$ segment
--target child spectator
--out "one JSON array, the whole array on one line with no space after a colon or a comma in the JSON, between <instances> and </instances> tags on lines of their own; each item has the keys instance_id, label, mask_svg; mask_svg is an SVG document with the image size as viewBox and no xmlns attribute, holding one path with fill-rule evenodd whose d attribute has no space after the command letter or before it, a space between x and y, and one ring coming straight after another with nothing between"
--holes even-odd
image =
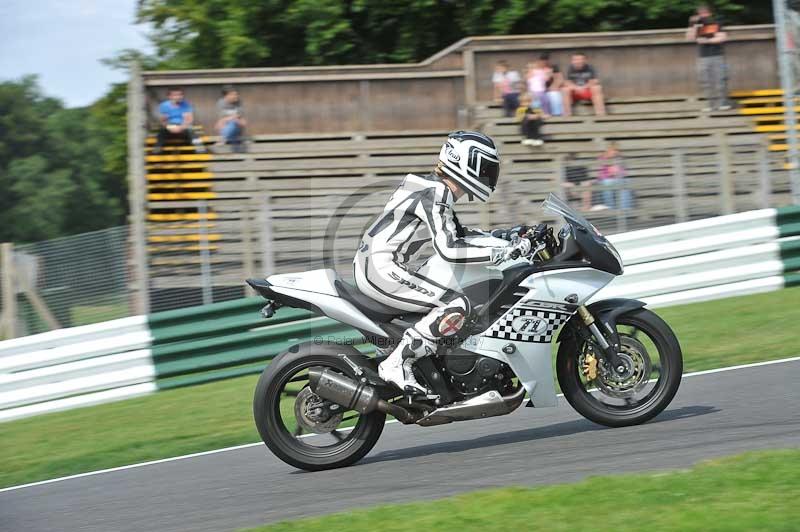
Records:
<instances>
[{"instance_id":1,"label":"child spectator","mask_svg":"<svg viewBox=\"0 0 800 532\"><path fill-rule=\"evenodd\" d=\"M572 55L571 62L562 91L564 111L564 116L571 116L573 103L580 101L591 101L596 115L601 116L605 115L605 106L602 86L599 81L595 69L587 61L586 54L578 52Z\"/></svg>"},{"instance_id":2,"label":"child spectator","mask_svg":"<svg viewBox=\"0 0 800 532\"><path fill-rule=\"evenodd\" d=\"M547 83L551 75L550 69L540 59L534 62L528 63L528 68L526 77L528 93L532 103L541 108L544 114L545 118L550 114L550 104L547 95Z\"/></svg>"},{"instance_id":3,"label":"child spectator","mask_svg":"<svg viewBox=\"0 0 800 532\"><path fill-rule=\"evenodd\" d=\"M240 152L244 151L244 145L242 141L242 135L246 126L246 122L242 115L242 110L240 97L238 92L232 85L226 85L222 91L222 97L217 101L217 106L219 118L216 124L216 128L222 137L225 144L231 145L234 152Z\"/></svg>"},{"instance_id":4,"label":"child spectator","mask_svg":"<svg viewBox=\"0 0 800 532\"><path fill-rule=\"evenodd\" d=\"M159 105L160 126L153 154L160 154L164 144L168 138L174 138L182 140L188 144L193 144L197 153L205 153L205 148L200 138L195 135L193 127L194 118L192 105L184 99L184 90L176 86L168 89L168 98Z\"/></svg>"},{"instance_id":5,"label":"child spectator","mask_svg":"<svg viewBox=\"0 0 800 532\"><path fill-rule=\"evenodd\" d=\"M560 116L563 112L563 106L561 90L563 85L563 76L558 66L550 62L550 56L548 52L543 52L539 58L542 62L544 66L549 72L549 77L546 84L546 91L550 114L554 116Z\"/></svg>"},{"instance_id":6,"label":"child spectator","mask_svg":"<svg viewBox=\"0 0 800 532\"><path fill-rule=\"evenodd\" d=\"M544 120L544 114L537 102L532 102L530 95L525 92L521 98L521 104L516 112L516 117L521 125L521 133L525 138L520 142L524 145L535 146L542 146L544 142L541 131Z\"/></svg>"},{"instance_id":7,"label":"child spectator","mask_svg":"<svg viewBox=\"0 0 800 532\"><path fill-rule=\"evenodd\" d=\"M519 106L519 97L520 91L519 87L521 79L518 71L510 70L506 61L500 60L496 65L492 80L494 87L494 98L496 102L503 104L505 117L511 117Z\"/></svg>"},{"instance_id":8,"label":"child spectator","mask_svg":"<svg viewBox=\"0 0 800 532\"><path fill-rule=\"evenodd\" d=\"M598 174L598 181L602 187L609 187L602 191L603 204L595 205L591 210L600 210L609 208L630 209L632 206L632 195L630 190L626 190L623 186L625 182L626 173L622 157L616 143L611 142L606 149L598 158L599 167Z\"/></svg>"}]
</instances>

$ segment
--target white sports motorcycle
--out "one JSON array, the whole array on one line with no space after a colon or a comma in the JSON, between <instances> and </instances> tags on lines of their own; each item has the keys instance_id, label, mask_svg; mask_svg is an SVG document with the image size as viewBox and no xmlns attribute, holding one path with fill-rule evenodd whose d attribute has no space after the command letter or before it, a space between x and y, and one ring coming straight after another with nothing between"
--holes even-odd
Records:
<instances>
[{"instance_id":1,"label":"white sports motorcycle","mask_svg":"<svg viewBox=\"0 0 800 532\"><path fill-rule=\"evenodd\" d=\"M307 470L322 470L350 465L365 456L378 441L388 413L403 423L427 426L507 414L518 408L529 395L527 406L550 407L557 405L552 366L552 342L560 343L555 364L559 385L567 401L583 416L599 424L616 427L640 424L659 414L670 402L679 388L683 360L679 342L667 324L638 300L612 299L585 304L624 269L620 257L611 243L586 219L553 194L542 205L544 210L562 217L565 223L557 233L543 223L522 236L531 240L531 254L498 266L485 265L455 266L434 256L419 271L444 285L455 280L474 306L473 315L458 336L440 344L437 354L419 359L414 365L416 378L427 385L431 395L404 396L398 388L379 379L376 365L391 352L404 331L421 317L396 310L369 298L328 269L248 280L249 284L269 301L263 312L268 318L280 305L308 309L358 329L377 349L377 357L365 356L353 346L335 342L303 342L278 355L264 370L254 394L254 418L262 439L274 454L290 465ZM484 235L474 242L486 245L506 245Z\"/></svg>"}]
</instances>

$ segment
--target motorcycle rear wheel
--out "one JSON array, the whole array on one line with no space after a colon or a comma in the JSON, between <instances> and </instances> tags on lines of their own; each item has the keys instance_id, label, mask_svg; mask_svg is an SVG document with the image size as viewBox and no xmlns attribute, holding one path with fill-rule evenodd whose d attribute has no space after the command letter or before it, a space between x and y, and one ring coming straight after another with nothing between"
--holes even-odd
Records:
<instances>
[{"instance_id":1,"label":"motorcycle rear wheel","mask_svg":"<svg viewBox=\"0 0 800 532\"><path fill-rule=\"evenodd\" d=\"M683 364L680 345L672 330L660 317L650 310L641 308L617 317L617 328L622 342L633 354L630 358L636 358L636 351L645 351L637 355L644 362L639 365L640 373L638 387L649 390L640 398L634 401L633 396L626 397L622 386L616 389L614 381L609 384L599 377L588 383L580 363L581 358L585 356L587 344L578 345L574 335L561 342L556 361L557 378L566 399L574 409L586 418L599 424L611 427L621 427L641 424L655 417L669 405L678 390L681 380ZM644 343L659 352L657 362L643 360L650 355ZM637 340L636 335L626 336L626 330L640 331L647 338L646 342ZM645 387L653 383L652 389Z\"/></svg>"},{"instance_id":2,"label":"motorcycle rear wheel","mask_svg":"<svg viewBox=\"0 0 800 532\"><path fill-rule=\"evenodd\" d=\"M287 427L286 412L281 412L281 399L287 392L287 384L301 390L307 389L307 377L304 386L302 373L311 367L329 368L352 378L357 378L352 368L338 355L344 352L352 362L369 365L372 361L351 347L328 345L300 344L277 356L264 370L256 387L253 404L254 419L262 440L273 453L285 463L304 470L317 471L348 466L363 458L373 447L381 435L385 422L386 414L378 411L358 416L353 427L340 431L336 428L330 432L335 441L329 445L315 445L311 443L327 437L326 434L300 434L296 428ZM298 398L299 394L296 388L289 393ZM357 417L350 411L350 417Z\"/></svg>"}]
</instances>

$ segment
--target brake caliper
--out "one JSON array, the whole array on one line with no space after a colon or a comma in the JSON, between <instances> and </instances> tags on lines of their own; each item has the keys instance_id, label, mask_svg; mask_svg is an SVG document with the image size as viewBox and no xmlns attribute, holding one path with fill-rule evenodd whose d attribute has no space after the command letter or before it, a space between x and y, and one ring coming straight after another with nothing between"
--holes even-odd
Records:
<instances>
[{"instance_id":1,"label":"brake caliper","mask_svg":"<svg viewBox=\"0 0 800 532\"><path fill-rule=\"evenodd\" d=\"M598 363L597 359L593 354L589 353L584 357L582 365L582 372L585 377L590 381L594 380L597 376L597 369Z\"/></svg>"}]
</instances>

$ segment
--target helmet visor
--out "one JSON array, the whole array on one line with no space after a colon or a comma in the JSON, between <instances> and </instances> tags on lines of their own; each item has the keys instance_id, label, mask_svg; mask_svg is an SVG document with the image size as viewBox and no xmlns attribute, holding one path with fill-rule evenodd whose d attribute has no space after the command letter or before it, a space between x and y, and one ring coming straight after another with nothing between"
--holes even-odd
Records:
<instances>
[{"instance_id":1,"label":"helmet visor","mask_svg":"<svg viewBox=\"0 0 800 532\"><path fill-rule=\"evenodd\" d=\"M487 186L493 191L496 187L499 175L499 163L488 161L484 161L481 167L479 177L481 182Z\"/></svg>"}]
</instances>

